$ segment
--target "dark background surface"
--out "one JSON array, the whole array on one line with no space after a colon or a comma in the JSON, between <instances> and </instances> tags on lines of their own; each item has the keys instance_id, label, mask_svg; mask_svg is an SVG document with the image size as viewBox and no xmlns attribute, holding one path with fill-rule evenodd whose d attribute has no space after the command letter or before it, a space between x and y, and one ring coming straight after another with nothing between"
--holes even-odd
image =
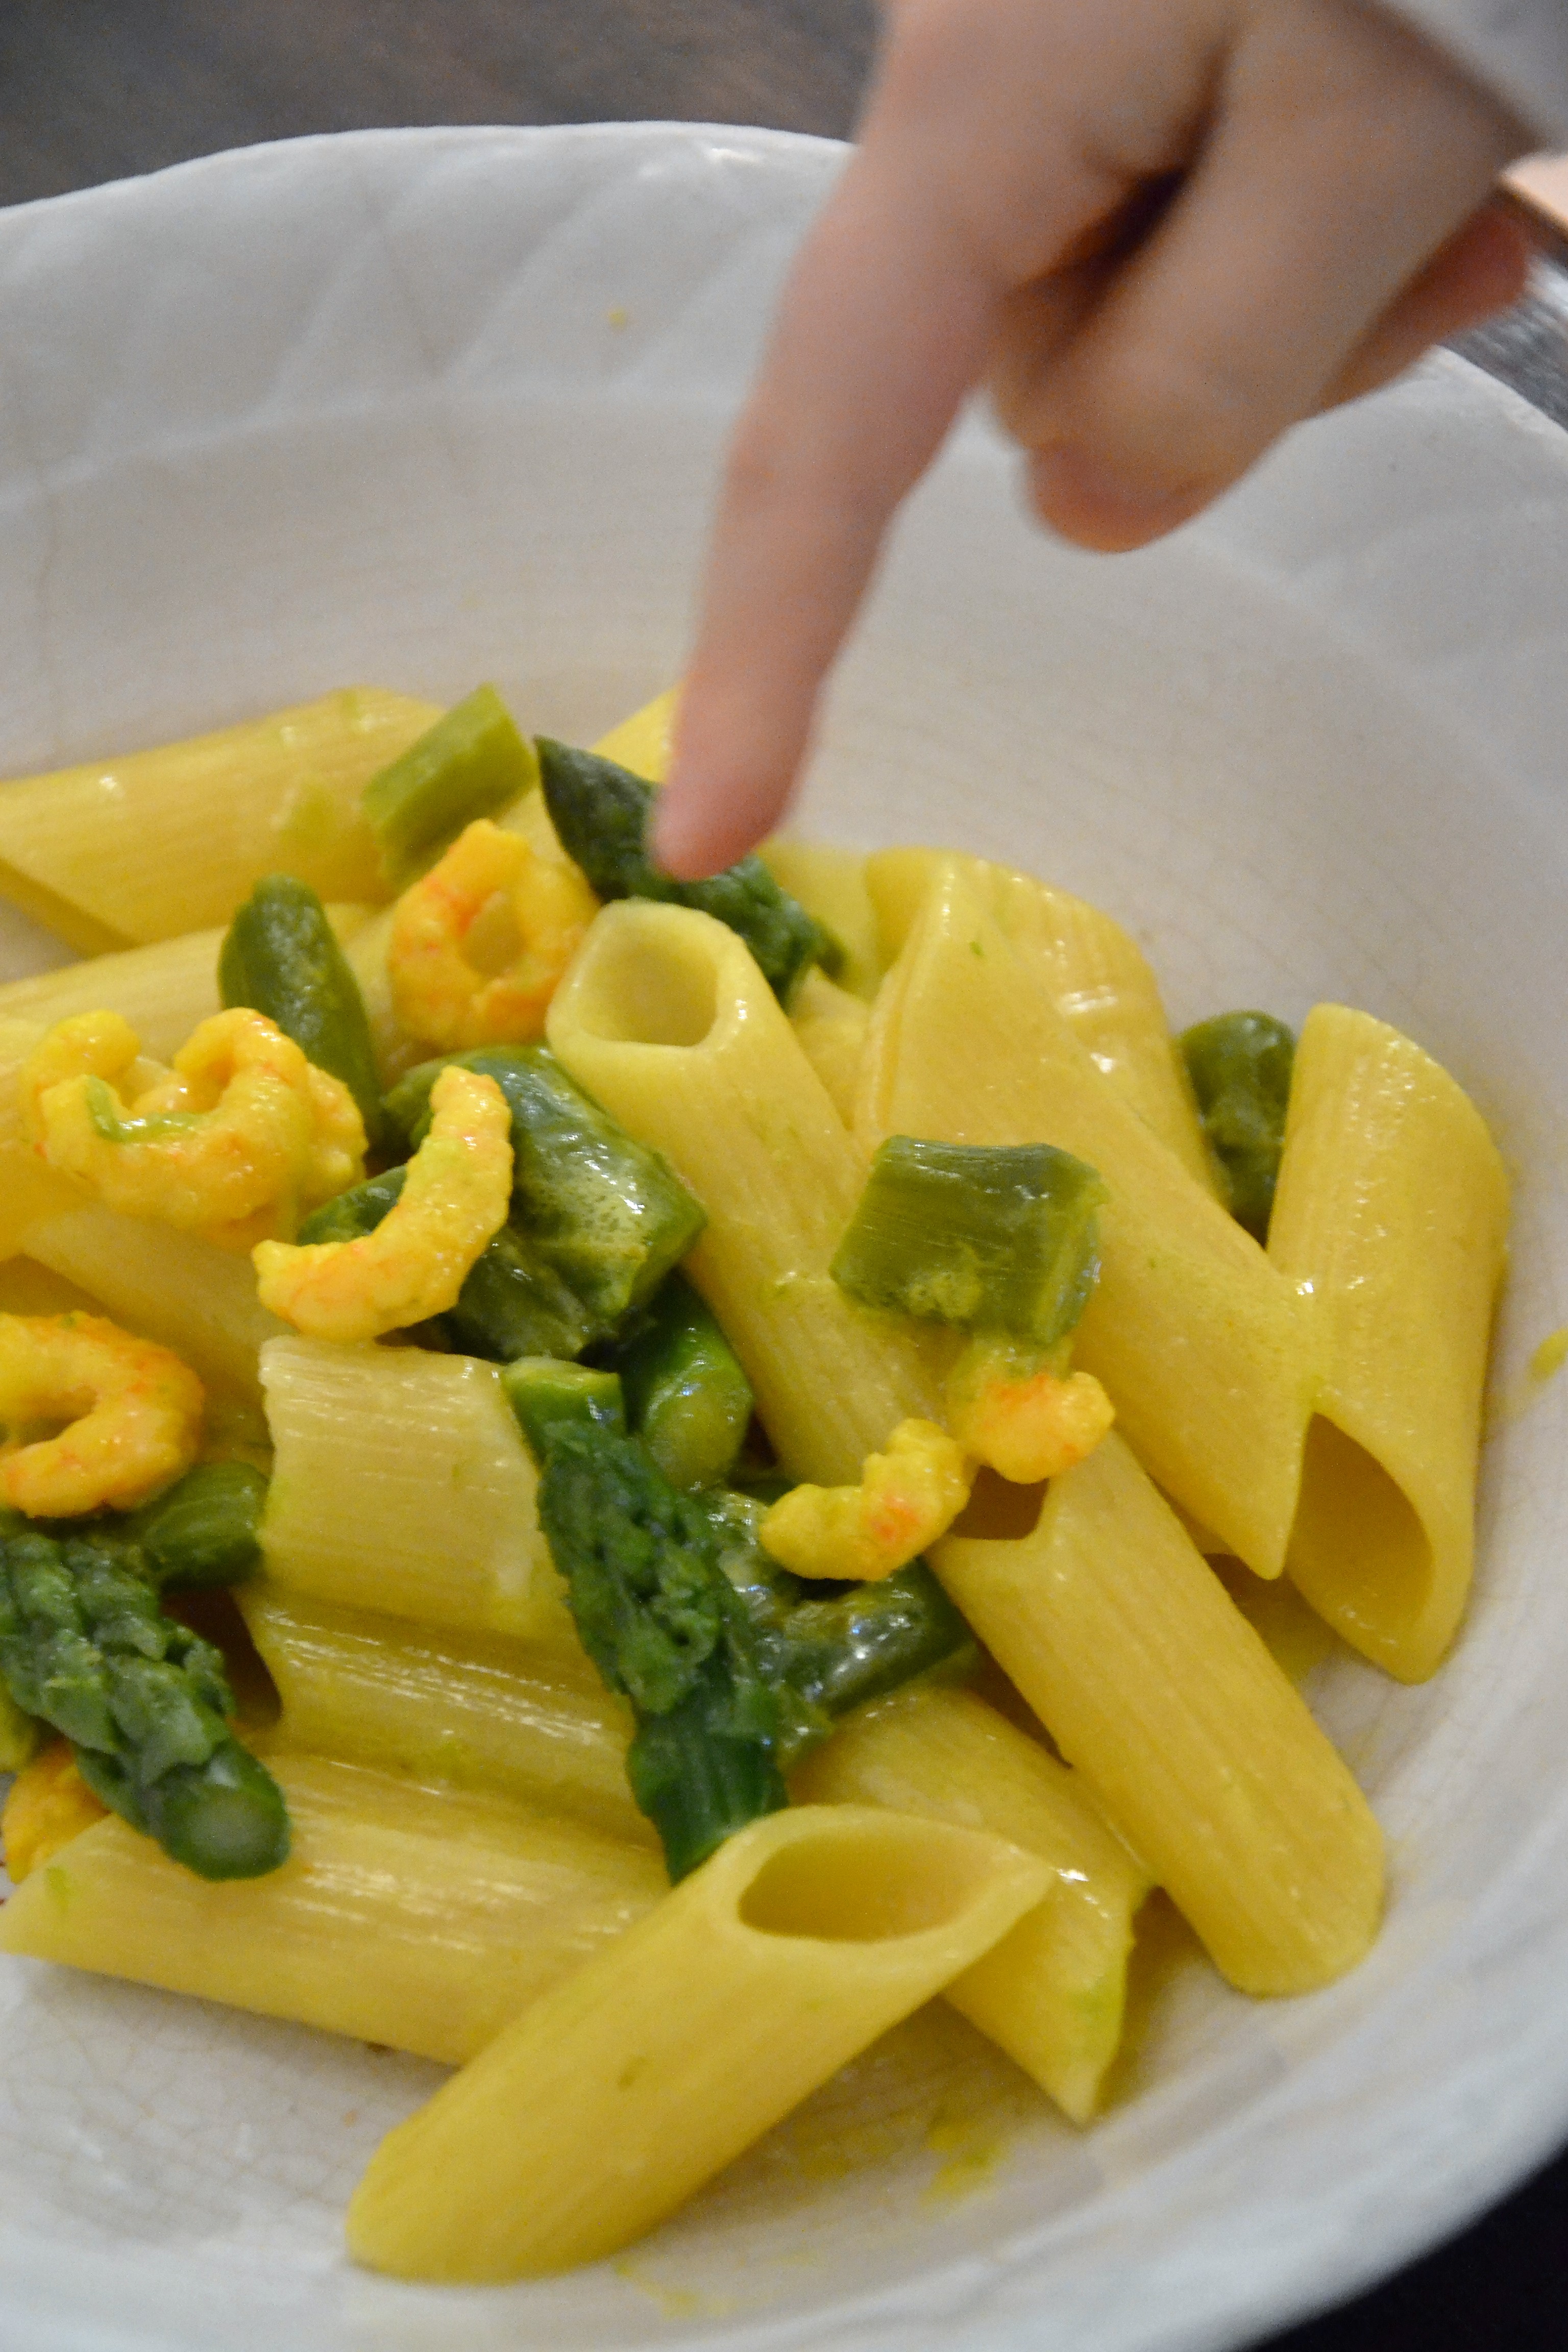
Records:
<instances>
[{"instance_id":1,"label":"dark background surface","mask_svg":"<svg viewBox=\"0 0 1568 2352\"><path fill-rule=\"evenodd\" d=\"M0 0L0 203L25 202L253 141L371 126L668 118L743 121L847 136L872 49L870 0ZM1271 2340L1276 2352L1568 2352L1568 2155L1460 2238L1356 2303Z\"/></svg>"}]
</instances>

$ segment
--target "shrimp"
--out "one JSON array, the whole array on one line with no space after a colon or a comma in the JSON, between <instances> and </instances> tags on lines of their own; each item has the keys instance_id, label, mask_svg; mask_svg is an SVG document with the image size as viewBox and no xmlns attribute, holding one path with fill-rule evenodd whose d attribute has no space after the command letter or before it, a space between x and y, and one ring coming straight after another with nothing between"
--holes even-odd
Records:
<instances>
[{"instance_id":1,"label":"shrimp","mask_svg":"<svg viewBox=\"0 0 1568 2352\"><path fill-rule=\"evenodd\" d=\"M183 1474L196 1459L205 1402L202 1382L171 1350L124 1331L105 1318L75 1311L54 1317L0 1316L0 1495L11 1507L35 1517L74 1517L106 1508L132 1508ZM65 1421L58 1434L28 1439L28 1430Z\"/></svg>"},{"instance_id":2,"label":"shrimp","mask_svg":"<svg viewBox=\"0 0 1568 2352\"><path fill-rule=\"evenodd\" d=\"M1060 1374L1007 1344L977 1340L959 1359L947 1381L946 1400L948 1427L970 1453L1010 1482L1029 1485L1058 1475L1092 1452L1114 1423L1114 1408L1099 1381L1086 1371Z\"/></svg>"},{"instance_id":3,"label":"shrimp","mask_svg":"<svg viewBox=\"0 0 1568 2352\"><path fill-rule=\"evenodd\" d=\"M17 1775L5 1800L0 1823L5 1870L16 1885L77 1836L107 1817L107 1809L81 1780L69 1742L60 1738L50 1743Z\"/></svg>"},{"instance_id":4,"label":"shrimp","mask_svg":"<svg viewBox=\"0 0 1568 2352\"><path fill-rule=\"evenodd\" d=\"M760 1541L773 1558L803 1577L874 1580L889 1576L910 1562L947 1530L967 1502L973 1472L961 1445L935 1423L910 1418L896 1426L883 1453L867 1456L859 1486L848 1487L796 1486L774 1504L761 1524Z\"/></svg>"},{"instance_id":5,"label":"shrimp","mask_svg":"<svg viewBox=\"0 0 1568 2352\"><path fill-rule=\"evenodd\" d=\"M379 1226L354 1240L295 1246L266 1240L253 1251L261 1304L311 1337L348 1342L372 1339L450 1309L469 1269L509 1214L512 1170L510 1109L494 1080L452 1066L439 1075L431 1095L432 1124L409 1166L402 1194Z\"/></svg>"},{"instance_id":6,"label":"shrimp","mask_svg":"<svg viewBox=\"0 0 1568 2352\"><path fill-rule=\"evenodd\" d=\"M23 1066L18 1081L23 1117L48 1165L91 1186L110 1207L130 1215L156 1218L232 1248L249 1249L258 1238L293 1232L301 1212L354 1183L363 1172L364 1134L361 1115L342 1083L311 1065L296 1044L257 1011L236 1007L204 1021L175 1056L173 1072L127 1102L121 1087L137 1074L138 1040L128 1024L112 1013L85 1013L55 1025Z\"/></svg>"},{"instance_id":7,"label":"shrimp","mask_svg":"<svg viewBox=\"0 0 1568 2352\"><path fill-rule=\"evenodd\" d=\"M523 839L481 818L469 824L431 871L402 895L395 912L386 963L396 1017L411 1035L447 1052L488 1043L527 1042L541 1035L548 1005L599 904L576 866L543 856ZM489 978L469 957L470 935L483 910L499 897L505 900L521 945L507 969Z\"/></svg>"}]
</instances>

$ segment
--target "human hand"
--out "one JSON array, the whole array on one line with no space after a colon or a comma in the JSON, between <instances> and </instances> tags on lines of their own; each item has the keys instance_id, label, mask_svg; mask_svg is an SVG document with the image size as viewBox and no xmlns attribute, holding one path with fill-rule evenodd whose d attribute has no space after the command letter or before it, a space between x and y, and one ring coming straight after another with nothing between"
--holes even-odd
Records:
<instances>
[{"instance_id":1,"label":"human hand","mask_svg":"<svg viewBox=\"0 0 1568 2352\"><path fill-rule=\"evenodd\" d=\"M1486 201L1501 166L1532 143L1517 118L1401 21L1352 0L894 0L860 141L787 284L770 348L731 448L656 845L671 871L692 876L726 865L765 834L782 812L806 750L819 689L864 594L894 510L935 455L966 393L989 375L1003 422L1026 451L1029 498L1044 522L1087 549L1126 551L1169 532L1236 481L1293 422L1385 383L1436 341L1518 299L1529 257L1525 232Z\"/></svg>"}]
</instances>

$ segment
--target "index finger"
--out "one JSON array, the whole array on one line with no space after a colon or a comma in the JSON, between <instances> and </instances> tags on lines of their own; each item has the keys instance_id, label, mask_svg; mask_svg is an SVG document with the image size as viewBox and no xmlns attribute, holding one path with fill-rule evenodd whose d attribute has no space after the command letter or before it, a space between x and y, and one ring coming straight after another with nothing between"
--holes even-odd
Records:
<instances>
[{"instance_id":1,"label":"index finger","mask_svg":"<svg viewBox=\"0 0 1568 2352\"><path fill-rule=\"evenodd\" d=\"M763 366L732 444L710 553L695 650L682 695L670 780L660 800L656 847L669 870L692 876L726 866L764 835L784 807L805 750L819 688L862 598L892 513L934 454L987 353L998 289L983 270L931 177L917 186L906 164L873 142L857 152L792 273Z\"/></svg>"}]
</instances>

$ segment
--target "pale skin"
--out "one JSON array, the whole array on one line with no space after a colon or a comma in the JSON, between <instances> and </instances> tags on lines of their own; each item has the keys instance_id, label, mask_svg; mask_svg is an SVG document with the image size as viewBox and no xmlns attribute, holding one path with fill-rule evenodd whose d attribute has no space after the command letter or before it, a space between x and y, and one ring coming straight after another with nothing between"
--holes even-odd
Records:
<instances>
[{"instance_id":1,"label":"pale skin","mask_svg":"<svg viewBox=\"0 0 1568 2352\"><path fill-rule=\"evenodd\" d=\"M1517 299L1529 261L1526 232L1489 198L1500 170L1533 143L1524 124L1416 32L1358 0L894 0L857 151L798 259L730 456L656 839L662 861L689 877L723 867L773 829L807 755L823 682L858 611L897 507L935 456L965 395L988 382L1001 419L1025 453L1027 497L1040 521L1079 546L1109 553L1142 547L1188 520L1239 478L1292 424L1390 381L1429 346Z\"/></svg>"}]
</instances>

